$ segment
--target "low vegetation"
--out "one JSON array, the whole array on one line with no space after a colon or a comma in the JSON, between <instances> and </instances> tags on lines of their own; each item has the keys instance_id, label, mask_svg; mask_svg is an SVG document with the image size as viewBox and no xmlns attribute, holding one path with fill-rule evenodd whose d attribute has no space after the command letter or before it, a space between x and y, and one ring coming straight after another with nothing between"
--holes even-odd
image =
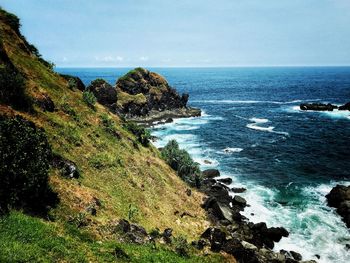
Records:
<instances>
[{"instance_id":1,"label":"low vegetation","mask_svg":"<svg viewBox=\"0 0 350 263\"><path fill-rule=\"evenodd\" d=\"M186 150L180 149L178 143L174 140L170 140L167 145L163 148L161 153L163 158L173 169L177 171L178 175L186 182L192 186L200 187L201 179L201 172L199 166L199 164L193 161L189 154Z\"/></svg>"},{"instance_id":2,"label":"low vegetation","mask_svg":"<svg viewBox=\"0 0 350 263\"><path fill-rule=\"evenodd\" d=\"M5 116L0 116L0 147L1 151L0 158L0 212L5 213L11 208L22 209L29 212L40 213L46 212L47 205L54 206L57 202L57 196L51 189L48 183L48 176L49 162L51 158L51 148L48 142L45 134L41 129L37 129L33 123L25 120L21 117L9 118Z\"/></svg>"},{"instance_id":3,"label":"low vegetation","mask_svg":"<svg viewBox=\"0 0 350 263\"><path fill-rule=\"evenodd\" d=\"M146 147L149 146L151 137L150 131L143 127L138 125L134 122L130 121L128 121L124 124L124 128L125 128L136 136L138 140L142 145Z\"/></svg>"},{"instance_id":4,"label":"low vegetation","mask_svg":"<svg viewBox=\"0 0 350 263\"><path fill-rule=\"evenodd\" d=\"M90 108L95 109L95 105L97 101L97 100L94 94L90 91L87 90L83 92L83 99L84 101Z\"/></svg>"}]
</instances>

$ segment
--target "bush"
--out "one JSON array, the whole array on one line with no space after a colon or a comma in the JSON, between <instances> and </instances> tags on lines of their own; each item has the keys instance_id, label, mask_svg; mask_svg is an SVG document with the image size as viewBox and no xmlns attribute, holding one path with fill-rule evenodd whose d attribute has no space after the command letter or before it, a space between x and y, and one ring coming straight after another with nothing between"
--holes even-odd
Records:
<instances>
[{"instance_id":1,"label":"bush","mask_svg":"<svg viewBox=\"0 0 350 263\"><path fill-rule=\"evenodd\" d=\"M148 147L150 142L151 136L150 132L146 129L143 127L138 125L134 122L129 121L124 124L124 128L131 132L132 133L136 136L138 140L143 146Z\"/></svg>"},{"instance_id":2,"label":"bush","mask_svg":"<svg viewBox=\"0 0 350 263\"><path fill-rule=\"evenodd\" d=\"M28 111L32 110L32 101L30 97L26 94L25 87L25 81L21 74L18 73L8 67L0 68L0 101L5 104L11 105L15 109Z\"/></svg>"},{"instance_id":3,"label":"bush","mask_svg":"<svg viewBox=\"0 0 350 263\"><path fill-rule=\"evenodd\" d=\"M194 162L187 151L180 149L178 144L175 140L171 140L163 149L161 153L163 158L173 169L177 171L178 175L186 182L193 186L200 187L201 177L201 172L198 163Z\"/></svg>"},{"instance_id":4,"label":"bush","mask_svg":"<svg viewBox=\"0 0 350 263\"><path fill-rule=\"evenodd\" d=\"M51 155L51 148L42 129L35 128L34 123L30 122L19 116L12 118L0 115L0 212L4 213L12 208L19 209L23 209L28 212L39 213L46 213L48 206L54 206L58 200L57 196L51 189L48 183L48 172Z\"/></svg>"},{"instance_id":5,"label":"bush","mask_svg":"<svg viewBox=\"0 0 350 263\"><path fill-rule=\"evenodd\" d=\"M92 92L86 90L86 91L83 92L83 99L84 101L90 108L95 109L95 105L97 100L95 96Z\"/></svg>"},{"instance_id":6,"label":"bush","mask_svg":"<svg viewBox=\"0 0 350 263\"><path fill-rule=\"evenodd\" d=\"M77 83L75 79L72 78L68 80L68 88L72 90L73 90L77 87Z\"/></svg>"}]
</instances>

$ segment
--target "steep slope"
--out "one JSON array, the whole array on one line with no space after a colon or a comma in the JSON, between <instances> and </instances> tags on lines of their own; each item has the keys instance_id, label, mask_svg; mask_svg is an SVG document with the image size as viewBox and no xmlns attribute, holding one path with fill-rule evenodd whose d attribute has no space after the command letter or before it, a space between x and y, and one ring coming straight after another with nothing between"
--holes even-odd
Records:
<instances>
[{"instance_id":1,"label":"steep slope","mask_svg":"<svg viewBox=\"0 0 350 263\"><path fill-rule=\"evenodd\" d=\"M7 229L6 236L14 245L13 249L17 252L21 243L17 240L12 240L16 235L10 231L10 224L24 225L23 221L33 225L33 232L39 229L33 240L42 239L46 234L52 236L54 242L57 234L57 242L62 242L76 248L57 256L60 261L67 261L66 255L74 252L78 247L83 251L91 251L84 255L80 252L73 261L79 261L83 258L95 261L100 259L96 256L101 250L111 251L109 242L105 247L90 247L74 239L82 231L94 240L112 240L116 237L111 229L119 219L128 217L133 210L131 219L144 226L148 231L155 228L162 230L169 227L173 229L175 235L184 235L192 239L204 231L208 224L204 210L200 207L203 195L192 189L191 197L186 194L188 187L167 164L159 158L159 151L152 146L144 147L121 119L98 103L93 110L84 102L82 92L76 88L70 89L68 81L50 68L50 64L43 60L20 34L19 30L10 23L9 14L0 9L0 68L10 67L23 76L25 83L25 92L34 102L33 109L19 111L9 103L1 102L0 113L9 116L20 115L44 129L55 155L61 160L76 167L80 174L80 178L66 178L62 167L53 165L50 171L50 183L60 198L59 206L51 211L50 217L54 222L32 219L24 215L15 213L0 221L3 229ZM72 230L69 222L83 220L85 225L82 230ZM10 251L8 244L2 238L0 245ZM27 236L31 236L30 229L23 229ZM45 257L45 248L40 247L41 254ZM190 216L179 216L186 211ZM95 212L90 212L92 206ZM27 243L28 251L31 245Z\"/></svg>"}]
</instances>

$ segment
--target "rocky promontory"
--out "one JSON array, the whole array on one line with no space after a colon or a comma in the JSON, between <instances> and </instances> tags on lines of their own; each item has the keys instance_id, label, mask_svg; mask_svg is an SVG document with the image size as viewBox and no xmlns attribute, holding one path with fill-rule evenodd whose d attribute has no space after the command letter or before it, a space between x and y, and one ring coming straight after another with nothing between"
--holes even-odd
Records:
<instances>
[{"instance_id":1,"label":"rocky promontory","mask_svg":"<svg viewBox=\"0 0 350 263\"><path fill-rule=\"evenodd\" d=\"M330 192L330 193L326 195L327 201L328 201L328 205L332 207L335 207L337 212L340 216L342 216L343 220L346 224L349 229L350 227L350 186L338 185L337 184Z\"/></svg>"},{"instance_id":2,"label":"rocky promontory","mask_svg":"<svg viewBox=\"0 0 350 263\"><path fill-rule=\"evenodd\" d=\"M200 116L201 112L200 109L189 107L187 104L189 97L186 93L181 95L173 88L169 85L165 78L157 73L149 71L143 68L135 68L117 80L115 87L101 79L95 80L86 88L95 94L95 96L100 103L106 106L112 111L128 119L133 121L147 124L151 124L156 121L166 120L172 118Z\"/></svg>"}]
</instances>

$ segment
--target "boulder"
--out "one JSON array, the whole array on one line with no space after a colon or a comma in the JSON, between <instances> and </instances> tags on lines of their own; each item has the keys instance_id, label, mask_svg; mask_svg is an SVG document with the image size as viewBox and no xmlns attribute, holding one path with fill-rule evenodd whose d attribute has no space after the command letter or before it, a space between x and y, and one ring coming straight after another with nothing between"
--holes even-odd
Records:
<instances>
[{"instance_id":1,"label":"boulder","mask_svg":"<svg viewBox=\"0 0 350 263\"><path fill-rule=\"evenodd\" d=\"M215 252L219 252L224 245L226 241L226 235L224 232L217 228L210 227L201 235L201 239L202 238L209 240L211 246L211 250Z\"/></svg>"},{"instance_id":2,"label":"boulder","mask_svg":"<svg viewBox=\"0 0 350 263\"><path fill-rule=\"evenodd\" d=\"M75 163L69 160L57 155L54 155L52 161L52 166L61 170L61 175L64 177L71 179L76 178L76 179L80 177L80 174L78 169Z\"/></svg>"},{"instance_id":3,"label":"boulder","mask_svg":"<svg viewBox=\"0 0 350 263\"><path fill-rule=\"evenodd\" d=\"M35 103L44 111L53 112L55 109L55 105L51 98L46 94L41 94L41 96L37 98L36 97Z\"/></svg>"},{"instance_id":4,"label":"boulder","mask_svg":"<svg viewBox=\"0 0 350 263\"><path fill-rule=\"evenodd\" d=\"M289 235L289 233L285 228L281 227L270 227L272 228L268 228L265 234L265 238L266 237L270 239L275 242L279 242L280 241L282 237L288 237Z\"/></svg>"},{"instance_id":5,"label":"boulder","mask_svg":"<svg viewBox=\"0 0 350 263\"><path fill-rule=\"evenodd\" d=\"M232 202L233 205L237 205L244 208L245 207L247 206L247 202L243 197L236 195L235 195Z\"/></svg>"},{"instance_id":6,"label":"boulder","mask_svg":"<svg viewBox=\"0 0 350 263\"><path fill-rule=\"evenodd\" d=\"M63 74L60 74L61 76L62 77L68 81L73 80L76 84L76 88L81 91L84 91L86 87L85 86L85 85L79 77Z\"/></svg>"},{"instance_id":7,"label":"boulder","mask_svg":"<svg viewBox=\"0 0 350 263\"><path fill-rule=\"evenodd\" d=\"M216 181L223 183L227 185L231 184L233 181L231 178L221 178L223 179L219 179Z\"/></svg>"},{"instance_id":8,"label":"boulder","mask_svg":"<svg viewBox=\"0 0 350 263\"><path fill-rule=\"evenodd\" d=\"M231 188L231 191L235 193L242 193L246 191L246 188Z\"/></svg>"},{"instance_id":9,"label":"boulder","mask_svg":"<svg viewBox=\"0 0 350 263\"><path fill-rule=\"evenodd\" d=\"M87 90L91 91L95 96L98 102L103 105L110 107L114 106L117 101L117 90L109 84L109 83L102 79L97 79L93 81L92 81L90 85L87 88Z\"/></svg>"},{"instance_id":10,"label":"boulder","mask_svg":"<svg viewBox=\"0 0 350 263\"><path fill-rule=\"evenodd\" d=\"M218 202L224 204L228 205L232 202L232 198L229 194L228 188L224 185L220 184L215 184L209 187L206 187L202 185L202 188L201 188L204 192L206 194L211 197L215 197Z\"/></svg>"},{"instance_id":11,"label":"boulder","mask_svg":"<svg viewBox=\"0 0 350 263\"><path fill-rule=\"evenodd\" d=\"M302 104L300 105L300 109L305 111L309 110L316 111L333 111L333 110L338 108L338 107L329 103L328 104L316 103L305 103L307 104Z\"/></svg>"},{"instance_id":12,"label":"boulder","mask_svg":"<svg viewBox=\"0 0 350 263\"><path fill-rule=\"evenodd\" d=\"M343 220L346 224L349 229L350 227L350 186L337 185L332 189L330 193L326 195L327 201L328 201L328 205L337 208L337 213L341 216Z\"/></svg>"},{"instance_id":13,"label":"boulder","mask_svg":"<svg viewBox=\"0 0 350 263\"><path fill-rule=\"evenodd\" d=\"M219 177L220 175L220 174L219 170L215 169L206 169L208 170L204 170L202 173L204 178L212 178Z\"/></svg>"},{"instance_id":14,"label":"boulder","mask_svg":"<svg viewBox=\"0 0 350 263\"><path fill-rule=\"evenodd\" d=\"M167 244L171 243L171 239L173 230L170 228L166 228L163 232L162 236L164 241L166 242L164 243L169 243Z\"/></svg>"}]
</instances>

